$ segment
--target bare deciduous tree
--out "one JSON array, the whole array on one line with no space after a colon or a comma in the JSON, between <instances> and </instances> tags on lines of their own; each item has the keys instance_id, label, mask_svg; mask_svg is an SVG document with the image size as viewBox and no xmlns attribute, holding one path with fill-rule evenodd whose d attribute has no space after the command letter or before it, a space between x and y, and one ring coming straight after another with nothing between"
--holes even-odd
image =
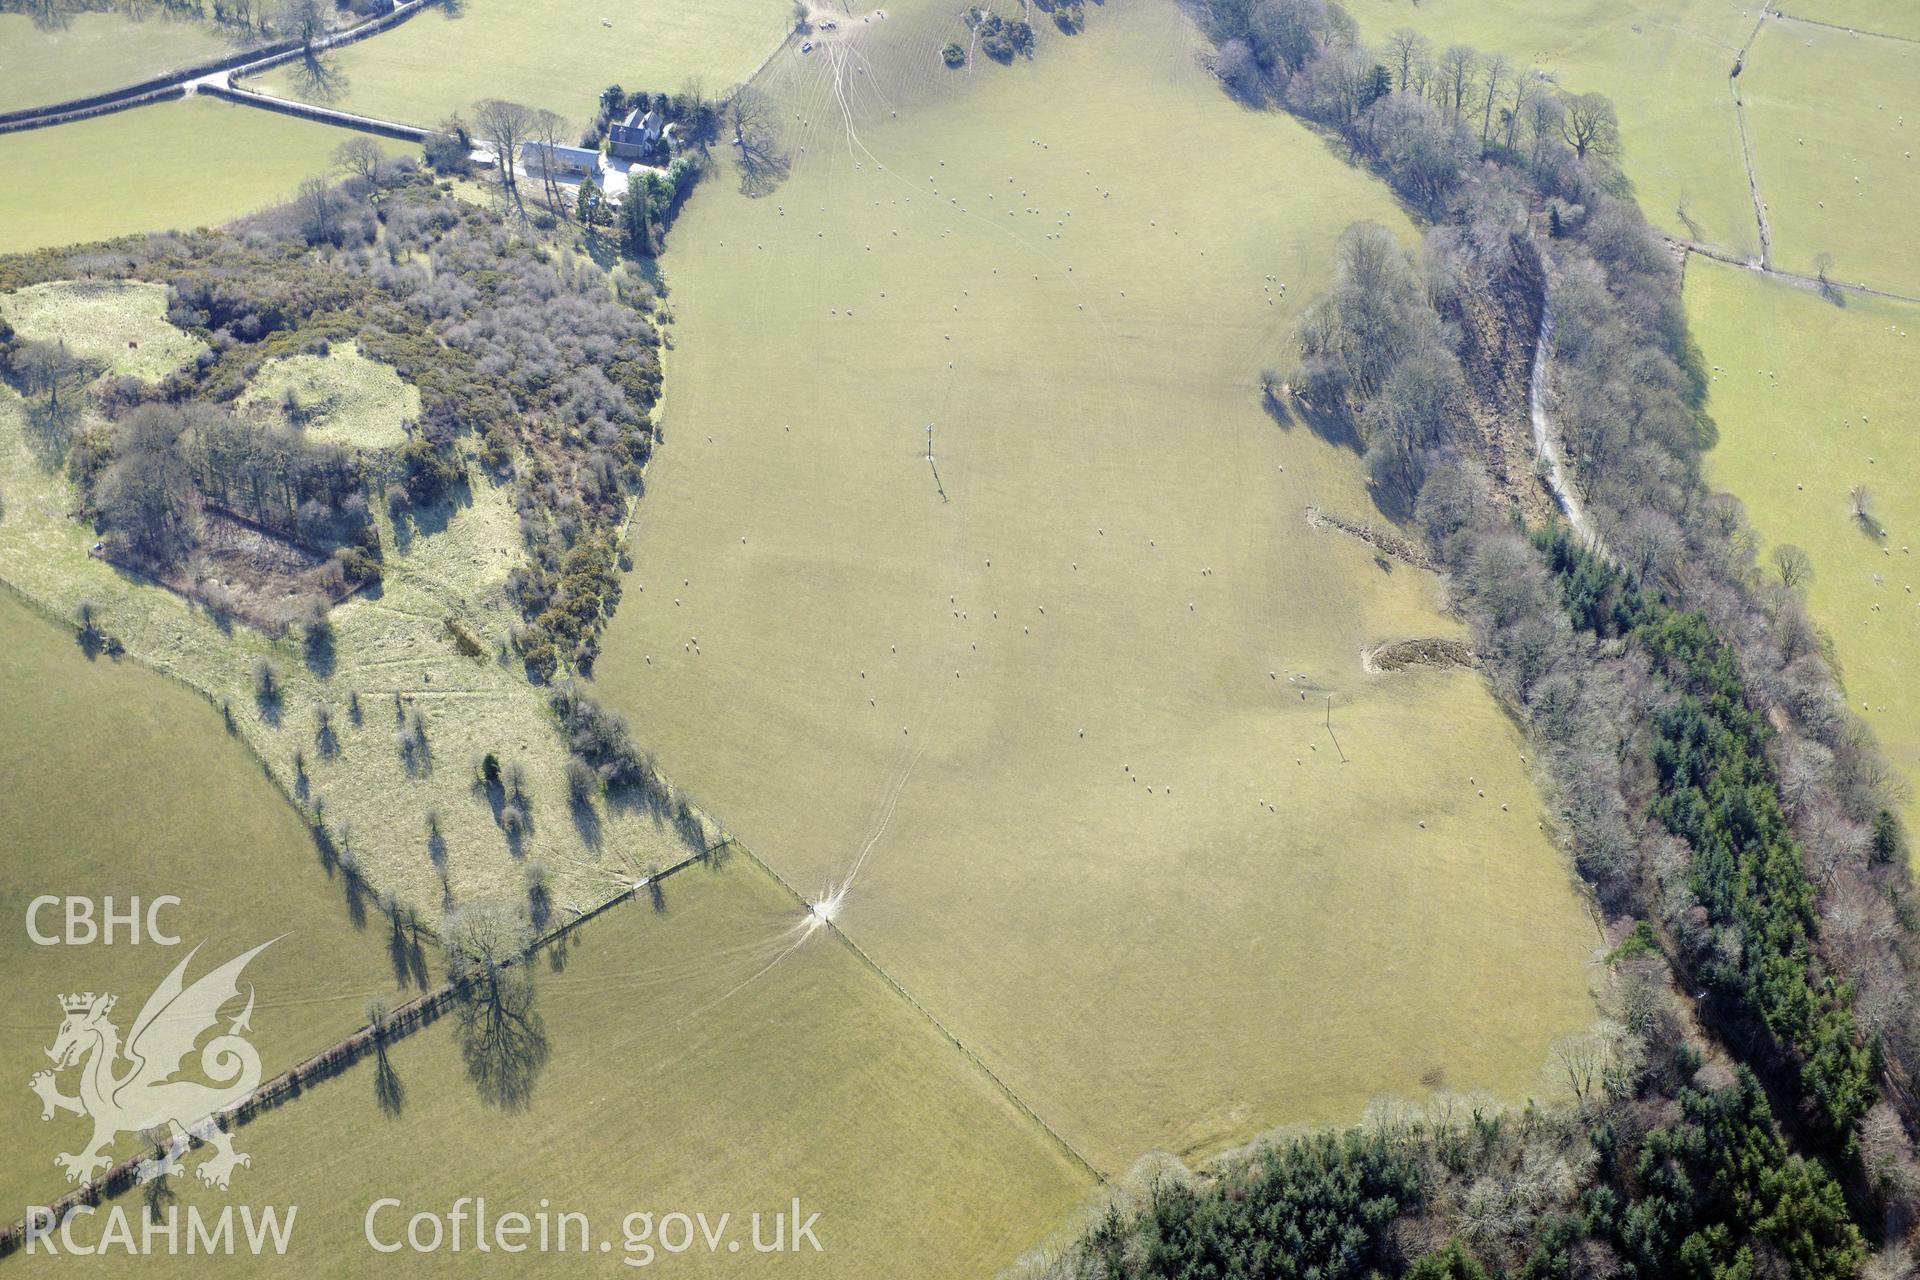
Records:
<instances>
[{"instance_id":1,"label":"bare deciduous tree","mask_svg":"<svg viewBox=\"0 0 1920 1280\"><path fill-rule=\"evenodd\" d=\"M1813 569L1810 557L1800 548L1791 544L1781 544L1772 552L1772 560L1783 585L1791 589L1797 588L1812 579Z\"/></svg>"},{"instance_id":2,"label":"bare deciduous tree","mask_svg":"<svg viewBox=\"0 0 1920 1280\"><path fill-rule=\"evenodd\" d=\"M738 156L742 171L741 188L749 194L760 195L771 190L787 174L788 158L778 145L777 112L768 98L756 89L742 85L729 95L722 109L722 117Z\"/></svg>"},{"instance_id":3,"label":"bare deciduous tree","mask_svg":"<svg viewBox=\"0 0 1920 1280\"><path fill-rule=\"evenodd\" d=\"M1619 143L1618 121L1611 101L1599 92L1567 96L1564 102L1564 114L1561 124L1563 138L1582 159L1595 155L1607 156L1616 153Z\"/></svg>"},{"instance_id":4,"label":"bare deciduous tree","mask_svg":"<svg viewBox=\"0 0 1920 1280\"><path fill-rule=\"evenodd\" d=\"M1416 82L1416 71L1429 60L1430 44L1426 37L1405 27L1395 30L1388 39L1385 50L1389 66L1395 74L1395 88L1402 92L1409 91Z\"/></svg>"},{"instance_id":5,"label":"bare deciduous tree","mask_svg":"<svg viewBox=\"0 0 1920 1280\"><path fill-rule=\"evenodd\" d=\"M296 194L295 205L299 214L302 233L310 244L333 243L338 235L339 198L323 177L313 177L302 182Z\"/></svg>"},{"instance_id":6,"label":"bare deciduous tree","mask_svg":"<svg viewBox=\"0 0 1920 1280\"><path fill-rule=\"evenodd\" d=\"M334 166L343 172L360 178L370 184L374 183L385 156L378 144L368 137L359 136L342 143L333 153Z\"/></svg>"},{"instance_id":7,"label":"bare deciduous tree","mask_svg":"<svg viewBox=\"0 0 1920 1280\"><path fill-rule=\"evenodd\" d=\"M565 118L550 110L538 109L533 112L529 125L529 135L541 159L541 178L549 209L564 218L567 214L567 203L561 196L554 160L556 149L567 145L570 126Z\"/></svg>"},{"instance_id":8,"label":"bare deciduous tree","mask_svg":"<svg viewBox=\"0 0 1920 1280\"><path fill-rule=\"evenodd\" d=\"M486 98L474 104L474 127L476 135L491 143L496 155L503 190L513 193L518 201L518 159L521 146L531 135L535 112L525 105L497 98Z\"/></svg>"}]
</instances>

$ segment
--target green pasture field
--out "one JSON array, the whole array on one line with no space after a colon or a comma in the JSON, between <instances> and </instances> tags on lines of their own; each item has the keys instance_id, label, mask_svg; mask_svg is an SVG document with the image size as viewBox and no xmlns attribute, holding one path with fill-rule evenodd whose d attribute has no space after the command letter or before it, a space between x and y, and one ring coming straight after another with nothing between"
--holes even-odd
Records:
<instances>
[{"instance_id":1,"label":"green pasture field","mask_svg":"<svg viewBox=\"0 0 1920 1280\"><path fill-rule=\"evenodd\" d=\"M1854 30L1901 36L1911 39L1920 39L1920 9L1904 0L1796 0L1790 10L1794 16L1827 23Z\"/></svg>"},{"instance_id":2,"label":"green pasture field","mask_svg":"<svg viewBox=\"0 0 1920 1280\"><path fill-rule=\"evenodd\" d=\"M192 359L202 347L198 340L166 323L166 288L161 285L144 282L102 280L34 286L0 297L0 314L25 338L64 342L74 354L103 364L112 374L155 380Z\"/></svg>"},{"instance_id":3,"label":"green pasture field","mask_svg":"<svg viewBox=\"0 0 1920 1280\"><path fill-rule=\"evenodd\" d=\"M318 812L375 890L415 909L432 928L445 908L480 898L526 901L529 866L543 867L558 918L605 901L638 878L649 864L668 865L687 855L686 846L664 814L596 802L580 809L566 800L566 746L546 707L547 692L528 684L518 663L497 656L517 613L503 592L519 548L518 520L508 490L477 478L470 496L396 528L378 503L386 557L383 585L335 607L332 648L310 651L298 627L276 638L239 623L223 623L178 595L89 555L93 528L70 517L78 500L49 440L43 407L0 388L0 491L8 505L0 529L0 579L63 617L84 597L100 606L104 627L138 657L178 676L230 707L237 733L269 764L273 778L311 814ZM471 760L488 751L526 766L533 803L533 829L516 846L498 825L487 796L475 786ZM430 750L408 767L397 744L401 718L425 720ZM270 661L285 688L278 706L263 706L253 695L254 660ZM174 331L155 313L139 349L158 349ZM454 618L482 648L478 656L462 655L446 622ZM43 324L59 313L56 291L44 288L35 301ZM332 741L322 741L317 706L332 707ZM84 308L94 285L60 285ZM429 831L428 815L439 817L439 841Z\"/></svg>"},{"instance_id":4,"label":"green pasture field","mask_svg":"<svg viewBox=\"0 0 1920 1280\"><path fill-rule=\"evenodd\" d=\"M1070 39L1045 29L1033 63L945 71L938 50L962 31L943 5L900 6L808 55L782 53L764 83L786 119L792 174L761 199L740 196L731 167L707 181L676 224L663 263L675 314L662 448L632 534L635 563L597 675L603 698L626 709L663 764L804 894L853 878L840 916L849 934L1104 1171L1118 1173L1149 1147L1208 1153L1282 1122L1354 1118L1373 1095L1477 1086L1526 1097L1554 1038L1591 1020L1584 966L1598 940L1564 854L1545 836L1521 738L1471 672L1367 675L1362 647L1396 637L1453 632L1434 579L1306 522L1309 503L1361 518L1373 511L1354 453L1261 410L1260 369L1291 364L1295 315L1328 280L1336 235L1366 217L1415 234L1386 191L1285 116L1242 110L1197 67L1198 38L1171 4L1115 0Z\"/></svg>"},{"instance_id":5,"label":"green pasture field","mask_svg":"<svg viewBox=\"0 0 1920 1280\"><path fill-rule=\"evenodd\" d=\"M270 939L280 938L250 964L243 978L258 988L252 1023L266 1073L277 1073L363 1024L369 999L400 1003L415 983L438 969L437 956L390 953L385 923L349 901L343 878L324 870L303 824L199 694L127 660L84 655L72 629L48 619L0 588L0 858L0 957L12 1003L0 1065L9 1095L0 1110L0 1139L10 1154L0 1171L0 1194L13 1220L21 1207L67 1189L53 1155L80 1150L90 1131L70 1113L44 1123L26 1080L51 1065L45 1055L64 1017L56 998L77 991L113 992L120 999L114 1019L125 1032L156 985L196 946L189 980ZM166 894L182 900L155 918L180 944L170 947L118 924L111 945L36 945L27 932L28 903L42 895L90 897L98 924L110 895L117 914ZM43 936L65 936L63 906L42 907L35 922ZM111 1149L116 1159L134 1153L132 1138Z\"/></svg>"},{"instance_id":6,"label":"green pasture field","mask_svg":"<svg viewBox=\"0 0 1920 1280\"><path fill-rule=\"evenodd\" d=\"M365 450L393 449L406 442L405 424L418 419L420 407L419 389L403 381L391 367L365 357L351 344L334 344L324 356L306 354L269 360L254 377L241 398L241 405L284 423L283 399L290 392L294 395L307 433L314 439Z\"/></svg>"},{"instance_id":7,"label":"green pasture field","mask_svg":"<svg viewBox=\"0 0 1920 1280\"><path fill-rule=\"evenodd\" d=\"M355 133L274 113L197 96L180 102L165 102L55 127L0 135L0 168L9 178L0 188L0 252L19 252L134 233L217 225L289 199L304 178L331 172L334 149ZM402 144L382 143L398 153Z\"/></svg>"},{"instance_id":8,"label":"green pasture field","mask_svg":"<svg viewBox=\"0 0 1920 1280\"><path fill-rule=\"evenodd\" d=\"M364 1062L237 1131L235 1145L254 1157L227 1195L205 1194L188 1178L177 1179L178 1202L215 1214L229 1202L299 1206L288 1260L301 1276L361 1276L389 1267L407 1274L467 1275L493 1261L518 1274L755 1274L862 1278L990 1276L1074 1212L1094 1183L963 1055L824 928L807 935L799 906L742 857L717 870L696 867L665 882L663 911L629 902L577 932L561 966L538 960L536 1004L548 1052L520 1109L502 1110L481 1101L469 1079L457 1017L449 1015L390 1050L403 1095L396 1115L376 1101L373 1062ZM376 1213L375 1238L404 1240L408 1216L427 1209L444 1215L459 1196L485 1197L488 1214L581 1211L612 1250L589 1263L576 1252L477 1255L469 1222L463 1252L377 1254L365 1241L367 1210L383 1196L403 1202ZM732 1215L731 1250L644 1254L624 1249L628 1213ZM749 1215L764 1214L761 1242L773 1242L772 1214L799 1200L822 1250L754 1255ZM254 1274L251 1258L149 1257L154 1274ZM20 1273L70 1271L81 1262L21 1257ZM138 1195L115 1202L140 1213Z\"/></svg>"},{"instance_id":9,"label":"green pasture field","mask_svg":"<svg viewBox=\"0 0 1920 1280\"><path fill-rule=\"evenodd\" d=\"M1710 409L1719 428L1718 444L1708 457L1710 481L1742 498L1764 540L1763 563L1778 543L1798 544L1812 559L1814 575L1806 593L1815 618L1833 638L1848 698L1910 783L1920 788L1920 712L1912 696L1920 637L1920 453L1910 409L1920 395L1920 306L1849 295L1839 308L1818 296L1744 271L1694 258L1688 263L1685 296L1690 320L1712 372ZM1855 517L1849 490L1864 483L1872 494L1870 523ZM1909 829L1920 823L1920 805L1908 802Z\"/></svg>"},{"instance_id":10,"label":"green pasture field","mask_svg":"<svg viewBox=\"0 0 1920 1280\"><path fill-rule=\"evenodd\" d=\"M1438 51L1456 42L1503 53L1520 64L1539 68L1568 92L1601 91L1614 101L1621 121L1625 171L1647 216L1670 233L1757 255L1759 244L1728 74L1759 16L1744 0L1572 0L1547 4L1531 0L1354 0L1348 5L1368 41L1378 44L1395 29L1408 26L1426 35Z\"/></svg>"},{"instance_id":11,"label":"green pasture field","mask_svg":"<svg viewBox=\"0 0 1920 1280\"><path fill-rule=\"evenodd\" d=\"M157 77L173 70L212 60L243 47L213 23L158 15L135 21L120 13L86 12L67 14L58 28L46 28L23 13L0 13L0 112L73 100Z\"/></svg>"},{"instance_id":12,"label":"green pasture field","mask_svg":"<svg viewBox=\"0 0 1920 1280\"><path fill-rule=\"evenodd\" d=\"M575 0L538 0L520 5L506 0L463 0L455 6L434 9L329 57L330 77L323 86L298 67L275 69L249 86L394 120L430 126L455 112L469 115L476 99L499 97L557 111L582 130L592 120L601 91L615 82L630 90L676 93L693 79L715 94L747 78L784 37L792 24L792 0L651 0L643 6L591 5Z\"/></svg>"},{"instance_id":13,"label":"green pasture field","mask_svg":"<svg viewBox=\"0 0 1920 1280\"><path fill-rule=\"evenodd\" d=\"M1774 266L1804 274L1816 274L1821 255L1831 255L1831 278L1909 294L1920 294L1920 236L1914 235L1914 208L1920 196L1920 82L1920 42L1860 36L1788 20L1767 22L1755 43L1741 82L1755 146L1756 166L1772 229Z\"/></svg>"}]
</instances>

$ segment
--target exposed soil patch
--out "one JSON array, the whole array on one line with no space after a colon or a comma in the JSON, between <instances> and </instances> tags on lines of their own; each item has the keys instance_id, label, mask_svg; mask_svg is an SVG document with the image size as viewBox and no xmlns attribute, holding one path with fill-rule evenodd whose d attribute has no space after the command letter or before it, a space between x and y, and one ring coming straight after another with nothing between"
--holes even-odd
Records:
<instances>
[{"instance_id":1,"label":"exposed soil patch","mask_svg":"<svg viewBox=\"0 0 1920 1280\"><path fill-rule=\"evenodd\" d=\"M1460 359L1469 393L1468 424L1478 443L1470 452L1485 465L1497 491L1520 508L1530 526L1544 525L1558 509L1536 472L1529 409L1529 380L1545 288L1541 265L1531 248L1515 248L1505 271L1490 272L1490 284L1466 287L1442 309L1447 318L1460 326Z\"/></svg>"},{"instance_id":2,"label":"exposed soil patch","mask_svg":"<svg viewBox=\"0 0 1920 1280\"><path fill-rule=\"evenodd\" d=\"M1413 567L1437 572L1438 566L1424 548L1415 542L1401 536L1388 527L1375 526L1370 522L1354 521L1310 505L1305 508L1305 517L1308 525L1316 529L1332 529L1364 542L1384 555Z\"/></svg>"},{"instance_id":3,"label":"exposed soil patch","mask_svg":"<svg viewBox=\"0 0 1920 1280\"><path fill-rule=\"evenodd\" d=\"M1478 667L1479 658L1463 641L1445 637L1413 637L1385 643L1362 651L1362 665L1369 673L1395 672L1417 667L1448 669Z\"/></svg>"}]
</instances>

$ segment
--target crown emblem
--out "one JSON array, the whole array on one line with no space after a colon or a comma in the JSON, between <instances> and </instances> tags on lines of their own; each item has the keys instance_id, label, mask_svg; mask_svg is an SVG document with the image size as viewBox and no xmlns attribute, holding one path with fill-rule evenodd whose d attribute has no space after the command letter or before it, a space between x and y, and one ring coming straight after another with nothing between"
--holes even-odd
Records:
<instances>
[{"instance_id":1,"label":"crown emblem","mask_svg":"<svg viewBox=\"0 0 1920 1280\"><path fill-rule=\"evenodd\" d=\"M84 1013L93 1009L96 999L96 993L90 992L71 994L60 997L60 1004L66 1013ZM99 997L102 1002L99 1010L103 1015L111 1010L117 998L110 996Z\"/></svg>"}]
</instances>

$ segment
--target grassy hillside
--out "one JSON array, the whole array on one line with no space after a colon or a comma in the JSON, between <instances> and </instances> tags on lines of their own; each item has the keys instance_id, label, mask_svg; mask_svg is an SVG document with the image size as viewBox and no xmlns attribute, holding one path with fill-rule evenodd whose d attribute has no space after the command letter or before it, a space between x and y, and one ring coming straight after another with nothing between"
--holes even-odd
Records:
<instances>
[{"instance_id":1,"label":"grassy hillside","mask_svg":"<svg viewBox=\"0 0 1920 1280\"><path fill-rule=\"evenodd\" d=\"M140 82L179 68L211 60L242 47L227 32L211 23L154 14L138 22L118 13L82 12L65 14L60 27L45 28L24 13L0 13L0 112L66 101Z\"/></svg>"},{"instance_id":2,"label":"grassy hillside","mask_svg":"<svg viewBox=\"0 0 1920 1280\"><path fill-rule=\"evenodd\" d=\"M235 1144L254 1158L233 1183L242 1202L300 1206L290 1259L301 1276L354 1276L387 1262L411 1275L468 1275L475 1267L470 1224L465 1251L381 1258L364 1243L364 1217L378 1197L402 1198L375 1220L382 1239L402 1237L412 1212L445 1213L458 1196L485 1197L490 1212L583 1211L616 1258L649 1259L624 1250L623 1220L633 1212L731 1214L740 1252L655 1253L650 1260L673 1274L771 1273L844 1278L989 1276L1072 1212L1092 1182L841 942L822 930L806 936L796 904L742 858L718 872L699 869L668 881L661 911L631 903L580 931L562 959L540 959L535 981L547 1061L533 1072L524 1108L504 1112L479 1101L469 1078L457 1016L398 1043L390 1057L404 1095L396 1112L381 1108L368 1061L238 1131ZM786 1211L797 1196L822 1248L761 1258L752 1253L750 1215ZM148 1258L156 1274L253 1274L251 1259ZM511 1259L515 1275L579 1275L579 1253L546 1252ZM216 1213L229 1199L178 1180L179 1199ZM597 1273L629 1270L602 1257ZM14 1262L28 1276L42 1258Z\"/></svg>"},{"instance_id":3,"label":"grassy hillside","mask_svg":"<svg viewBox=\"0 0 1920 1280\"><path fill-rule=\"evenodd\" d=\"M401 121L430 125L455 112L469 113L474 100L496 96L558 111L580 129L592 119L601 91L615 82L630 90L674 93L696 78L713 94L745 79L792 27L792 0L653 0L642 6L597 8L563 0L518 4L503 0L463 0L461 4L433 9L372 40L344 49L329 59L336 75L321 87L298 68L280 68L263 77L254 87Z\"/></svg>"},{"instance_id":4,"label":"grassy hillside","mask_svg":"<svg viewBox=\"0 0 1920 1280\"><path fill-rule=\"evenodd\" d=\"M116 1019L124 1032L153 989L193 947L200 947L190 978L278 936L244 975L257 989L252 1038L269 1072L277 1072L361 1025L370 998L399 1003L424 975L410 953L390 954L386 923L349 898L343 880L322 867L305 827L209 705L191 690L129 662L83 655L71 629L55 624L0 588L0 761L0 842L8 852L0 899L9 926L0 933L0 959L16 997L0 1064L16 1094L0 1112L0 1136L11 1154L0 1170L0 1195L17 1207L64 1191L53 1153L81 1150L87 1122L67 1114L45 1123L25 1080L50 1065L44 1053L62 1022L57 993L109 990L121 1000ZM113 899L118 912L169 893L182 899L157 919L182 941L177 948L127 940L124 925L112 946L35 946L24 929L28 902L44 894ZM38 921L42 933L63 933L62 907L43 908ZM127 1139L115 1156L133 1152Z\"/></svg>"},{"instance_id":5,"label":"grassy hillside","mask_svg":"<svg viewBox=\"0 0 1920 1280\"><path fill-rule=\"evenodd\" d=\"M1719 426L1719 443L1710 456L1710 480L1740 496L1765 538L1802 547L1814 564L1808 595L1815 617L1832 636L1849 699L1913 785L1920 786L1920 712L1911 696L1920 631L1920 462L1909 409L1920 390L1915 344L1920 342L1920 307L1849 296L1844 308L1740 270L1695 259L1689 264L1686 292L1689 316L1713 374L1709 408ZM1871 522L1854 516L1849 490L1863 484L1872 492ZM1908 803L1908 824L1920 819L1920 807Z\"/></svg>"},{"instance_id":6,"label":"grassy hillside","mask_svg":"<svg viewBox=\"0 0 1920 1280\"><path fill-rule=\"evenodd\" d=\"M53 128L0 135L0 167L13 177L0 189L0 249L15 252L134 233L219 224L289 198L304 178L330 171L333 153L349 132L257 109L196 97L139 108ZM99 181L82 181L80 172L108 176Z\"/></svg>"},{"instance_id":7,"label":"grassy hillside","mask_svg":"<svg viewBox=\"0 0 1920 1280\"><path fill-rule=\"evenodd\" d=\"M1920 10L1902 0L1801 0L1792 7L1792 12L1798 16L1865 32L1879 32L1920 40Z\"/></svg>"},{"instance_id":8,"label":"grassy hillside","mask_svg":"<svg viewBox=\"0 0 1920 1280\"><path fill-rule=\"evenodd\" d=\"M1912 232L1912 210L1920 195L1920 163L1912 154L1920 144L1920 42L1857 36L1794 21L1767 23L1755 43L1742 87L1755 144L1755 160L1772 228L1774 265L1805 274L1815 274L1822 255L1830 256L1832 278L1910 294L1920 293L1920 244Z\"/></svg>"},{"instance_id":9,"label":"grassy hillside","mask_svg":"<svg viewBox=\"0 0 1920 1280\"><path fill-rule=\"evenodd\" d=\"M1385 638L1448 632L1433 580L1303 519L1309 502L1364 517L1370 505L1354 455L1261 411L1259 369L1289 362L1296 305L1325 282L1335 235L1357 217L1412 230L1381 189L1288 121L1241 110L1196 67L1194 38L1173 7L1141 0L1104 6L1073 39L1046 32L1032 64L946 72L937 55L962 30L940 5L898 10L817 58L784 58L767 82L787 123L792 176L764 199L742 199L726 174L695 195L665 260L676 315L661 452L635 527L635 567L596 682L659 749L662 764L805 893L854 877L842 909L846 929L1099 1164L1116 1171L1149 1146L1212 1150L1280 1121L1353 1116L1371 1095L1447 1083L1525 1094L1554 1036L1590 1018L1582 965L1595 939L1562 856L1542 834L1519 739L1471 673L1368 676L1359 651Z\"/></svg>"}]
</instances>

